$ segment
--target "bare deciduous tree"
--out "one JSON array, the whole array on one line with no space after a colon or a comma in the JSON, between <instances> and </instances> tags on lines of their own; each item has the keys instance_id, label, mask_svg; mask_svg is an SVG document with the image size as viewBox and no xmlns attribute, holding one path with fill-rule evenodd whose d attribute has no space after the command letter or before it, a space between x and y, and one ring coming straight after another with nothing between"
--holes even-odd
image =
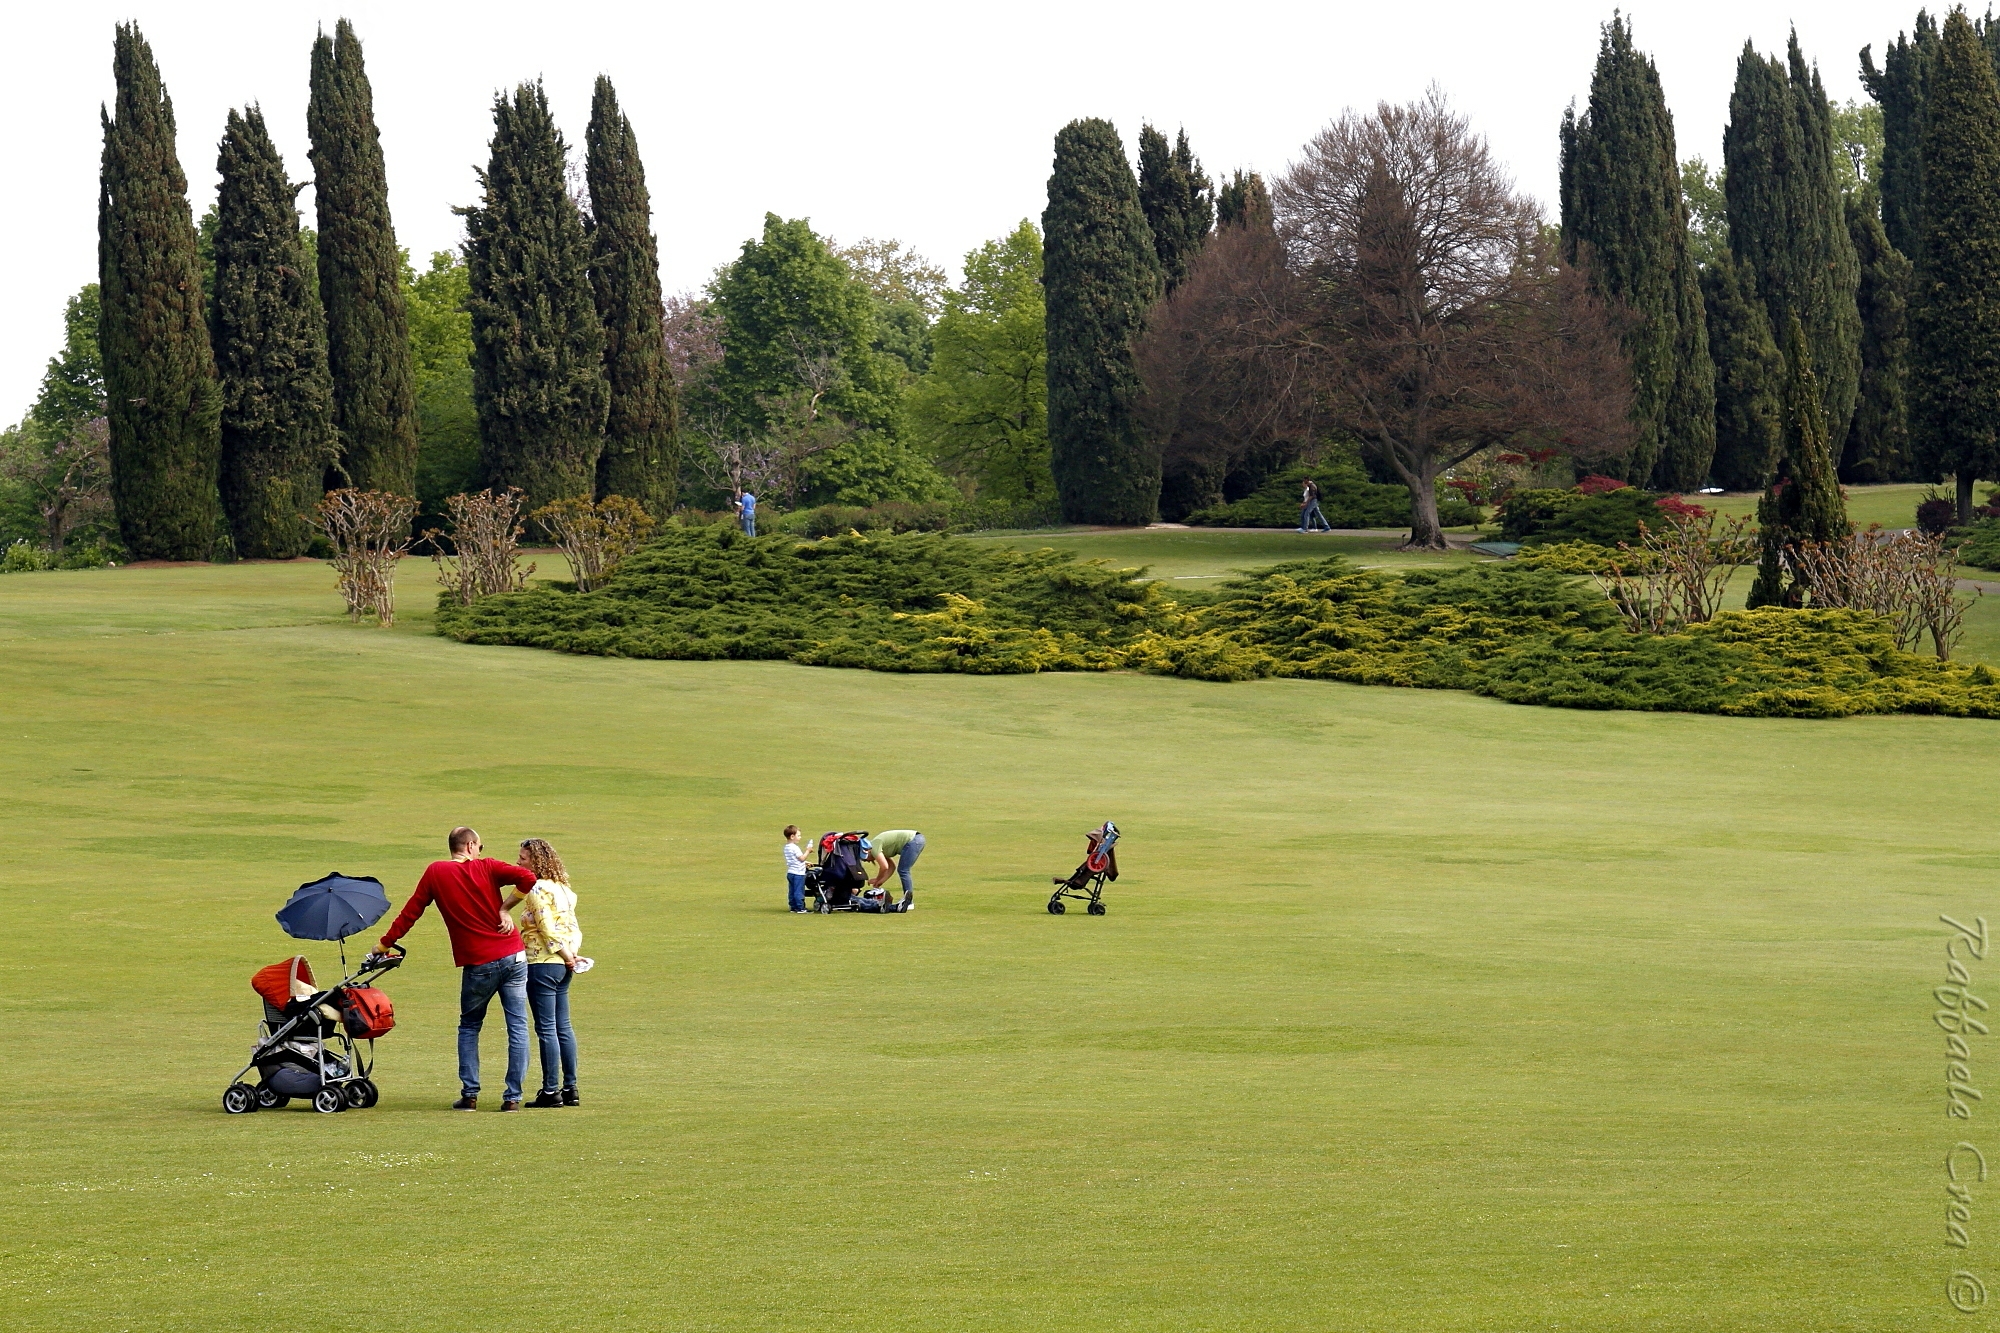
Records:
<instances>
[{"instance_id":1,"label":"bare deciduous tree","mask_svg":"<svg viewBox=\"0 0 2000 1333\"><path fill-rule=\"evenodd\" d=\"M354 621L371 612L384 627L394 623L394 578L397 565L412 543L410 528L418 506L413 498L382 492L344 488L325 493L311 518L335 551L331 564L337 573L339 587Z\"/></svg>"},{"instance_id":2,"label":"bare deciduous tree","mask_svg":"<svg viewBox=\"0 0 2000 1333\"><path fill-rule=\"evenodd\" d=\"M537 567L532 563L521 569L517 562L518 543L524 529L520 521L527 496L520 487L508 487L503 490L454 495L444 501L451 532L427 531L424 536L431 544L440 584L455 592L462 604L468 605L481 596L522 590ZM456 556L448 560L436 539L447 535Z\"/></svg>"},{"instance_id":3,"label":"bare deciduous tree","mask_svg":"<svg viewBox=\"0 0 2000 1333\"><path fill-rule=\"evenodd\" d=\"M1451 465L1493 445L1553 444L1586 461L1616 456L1630 448L1630 379L1614 316L1560 258L1533 202L1517 194L1479 137L1434 88L1422 102L1345 115L1315 137L1274 191L1278 233L1302 282L1301 338L1324 425L1362 441L1401 476L1412 493L1411 548L1444 548L1435 499L1436 478Z\"/></svg>"},{"instance_id":4,"label":"bare deciduous tree","mask_svg":"<svg viewBox=\"0 0 2000 1333\"><path fill-rule=\"evenodd\" d=\"M1795 580L1804 587L1813 607L1842 607L1872 612L1888 620L1899 649L1915 653L1928 637L1938 659L1946 661L1963 636L1963 620L1972 598L1959 596L1955 558L1943 535L1911 531L1886 532L1877 527L1836 541L1799 543L1786 548L1783 556Z\"/></svg>"},{"instance_id":5,"label":"bare deciduous tree","mask_svg":"<svg viewBox=\"0 0 2000 1333\"><path fill-rule=\"evenodd\" d=\"M1724 521L1718 532L1715 514L1691 511L1680 515L1666 510L1657 524L1641 523L1641 543L1637 549L1620 542L1618 558L1596 579L1634 632L1663 633L1711 620L1720 608L1734 570L1756 562L1759 547L1749 515Z\"/></svg>"},{"instance_id":6,"label":"bare deciduous tree","mask_svg":"<svg viewBox=\"0 0 2000 1333\"><path fill-rule=\"evenodd\" d=\"M543 530L550 533L569 562L578 592L588 592L601 585L618 563L640 545L656 521L636 502L614 494L597 503L582 497L559 500L536 511L532 517Z\"/></svg>"}]
</instances>

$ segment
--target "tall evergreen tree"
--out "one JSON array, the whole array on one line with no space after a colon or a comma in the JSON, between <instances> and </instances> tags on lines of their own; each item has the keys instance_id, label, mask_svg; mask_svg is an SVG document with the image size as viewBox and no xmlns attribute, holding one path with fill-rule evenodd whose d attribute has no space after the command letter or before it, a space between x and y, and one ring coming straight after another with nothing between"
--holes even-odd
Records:
<instances>
[{"instance_id":1,"label":"tall evergreen tree","mask_svg":"<svg viewBox=\"0 0 2000 1333\"><path fill-rule=\"evenodd\" d=\"M623 495L640 503L657 518L665 518L674 506L679 470L678 395L666 357L657 246L650 224L650 197L633 127L620 108L611 80L598 76L586 139L586 175L593 212L586 224L591 244L591 281L604 338L609 407L597 473L598 495Z\"/></svg>"},{"instance_id":2,"label":"tall evergreen tree","mask_svg":"<svg viewBox=\"0 0 2000 1333\"><path fill-rule=\"evenodd\" d=\"M1838 480L1821 391L1815 381L1811 353L1801 323L1795 315L1790 321L1785 357L1787 364L1783 405L1784 455L1779 478L1759 502L1758 521L1762 550L1760 568L1747 600L1751 608L1770 605L1800 606L1804 595L1803 585L1785 580L1784 550L1802 543L1842 540L1852 534Z\"/></svg>"},{"instance_id":3,"label":"tall evergreen tree","mask_svg":"<svg viewBox=\"0 0 2000 1333\"><path fill-rule=\"evenodd\" d=\"M1562 240L1566 258L1587 271L1596 290L1628 309L1634 317L1623 342L1633 368L1635 443L1626 465L1628 480L1672 490L1693 490L1706 480L1715 450L1715 369L1710 357L1697 270L1691 254L1673 123L1654 62L1634 48L1630 21L1616 18L1605 26L1587 110L1581 117L1566 112L1561 131Z\"/></svg>"},{"instance_id":4,"label":"tall evergreen tree","mask_svg":"<svg viewBox=\"0 0 2000 1333\"><path fill-rule=\"evenodd\" d=\"M1185 276L1213 226L1215 215L1212 184L1192 154L1184 128L1170 149L1163 135L1147 124L1140 133L1139 200L1151 232L1167 291L1172 291Z\"/></svg>"},{"instance_id":5,"label":"tall evergreen tree","mask_svg":"<svg viewBox=\"0 0 2000 1333\"><path fill-rule=\"evenodd\" d=\"M219 187L210 332L221 389L221 495L239 556L284 559L304 554L310 535L305 517L320 495L320 481L334 451L331 393L318 295L308 287L294 199L299 187L290 183L258 107L230 112L218 159Z\"/></svg>"},{"instance_id":6,"label":"tall evergreen tree","mask_svg":"<svg viewBox=\"0 0 2000 1333\"><path fill-rule=\"evenodd\" d=\"M388 206L386 175L361 48L349 21L342 19L331 38L321 32L313 48L308 116L318 222L318 273L345 484L414 496L419 439L407 318L400 282L401 262Z\"/></svg>"},{"instance_id":7,"label":"tall evergreen tree","mask_svg":"<svg viewBox=\"0 0 2000 1333\"><path fill-rule=\"evenodd\" d=\"M539 81L497 98L489 164L479 175L484 197L479 205L459 210L467 219L466 253L472 318L474 383L484 469L490 484L523 488L530 510L562 498L593 495L609 400L604 363L604 337L589 277L590 246L577 205L566 188L567 147L552 117Z\"/></svg>"},{"instance_id":8,"label":"tall evergreen tree","mask_svg":"<svg viewBox=\"0 0 2000 1333\"><path fill-rule=\"evenodd\" d=\"M1716 423L1717 446L1712 469L1717 481L1728 490L1753 491L1769 487L1783 450L1782 407L1785 361L1772 335L1766 310L1744 281L1739 266L1724 251L1701 271L1709 344L1715 367Z\"/></svg>"},{"instance_id":9,"label":"tall evergreen tree","mask_svg":"<svg viewBox=\"0 0 2000 1333\"><path fill-rule=\"evenodd\" d=\"M1161 293L1161 269L1133 176L1115 127L1103 119L1079 119L1057 133L1048 204L1043 216L1047 357L1047 407L1052 469L1065 518L1073 522L1141 524L1157 518L1161 462L1134 410L1141 386L1134 359L1134 342L1143 329L1146 312Z\"/></svg>"},{"instance_id":10,"label":"tall evergreen tree","mask_svg":"<svg viewBox=\"0 0 2000 1333\"><path fill-rule=\"evenodd\" d=\"M1847 221L1861 266L1858 299L1862 328L1860 393L1842 459L1841 480L1859 483L1902 481L1912 476L1908 432L1906 389L1908 344L1907 311L1912 272L1910 262L1890 244L1871 195L1865 188L1846 200Z\"/></svg>"},{"instance_id":11,"label":"tall evergreen tree","mask_svg":"<svg viewBox=\"0 0 2000 1333\"><path fill-rule=\"evenodd\" d=\"M1862 81L1882 110L1884 139L1879 187L1883 228L1891 245L1915 263L1921 243L1923 200L1923 135L1928 83L1937 52L1938 27L1926 12L1919 11L1912 35L1902 35L1885 49L1883 66L1877 70L1868 47L1861 52Z\"/></svg>"},{"instance_id":12,"label":"tall evergreen tree","mask_svg":"<svg viewBox=\"0 0 2000 1333\"><path fill-rule=\"evenodd\" d=\"M1909 414L1912 443L1920 466L1955 474L1960 522L1969 522L1975 480L2000 476L2000 86L1991 60L1962 9L1954 9L1943 26L1929 88L1924 140L1924 205L1919 253L1909 312L1910 340Z\"/></svg>"},{"instance_id":13,"label":"tall evergreen tree","mask_svg":"<svg viewBox=\"0 0 2000 1333\"><path fill-rule=\"evenodd\" d=\"M1263 219L1263 225L1268 225L1272 215L1269 192L1260 174L1237 169L1229 181L1224 182L1216 191L1216 226L1249 225L1253 219Z\"/></svg>"},{"instance_id":14,"label":"tall evergreen tree","mask_svg":"<svg viewBox=\"0 0 2000 1333\"><path fill-rule=\"evenodd\" d=\"M123 543L138 558L210 559L218 536L219 395L202 305L202 284L185 176L177 158L173 110L148 44L135 24L120 24L114 41L115 113L101 112L104 141L99 207L100 345L108 403L113 498Z\"/></svg>"},{"instance_id":15,"label":"tall evergreen tree","mask_svg":"<svg viewBox=\"0 0 2000 1333\"><path fill-rule=\"evenodd\" d=\"M1740 59L1724 139L1725 177L1731 252L1765 305L1775 333L1797 316L1805 330L1837 457L1842 449L1858 393L1860 370L1859 264L1845 221L1829 105L1818 72L1807 67L1794 34L1785 63L1758 55L1747 42Z\"/></svg>"}]
</instances>

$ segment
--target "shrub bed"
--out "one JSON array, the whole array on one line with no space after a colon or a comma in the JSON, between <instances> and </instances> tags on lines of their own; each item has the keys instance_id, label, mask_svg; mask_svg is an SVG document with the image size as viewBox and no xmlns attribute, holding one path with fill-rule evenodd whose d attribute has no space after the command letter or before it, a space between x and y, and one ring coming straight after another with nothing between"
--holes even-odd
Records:
<instances>
[{"instance_id":1,"label":"shrub bed","mask_svg":"<svg viewBox=\"0 0 2000 1333\"><path fill-rule=\"evenodd\" d=\"M1411 522L1409 492L1405 486L1371 482L1364 471L1344 462L1316 466L1297 465L1275 475L1248 498L1190 513L1185 520L1189 525L1258 528L1297 528L1303 480L1311 475L1321 486L1321 509L1334 528L1384 528L1406 526ZM1440 523L1447 528L1480 523L1482 512L1454 492L1442 491L1438 499Z\"/></svg>"}]
</instances>

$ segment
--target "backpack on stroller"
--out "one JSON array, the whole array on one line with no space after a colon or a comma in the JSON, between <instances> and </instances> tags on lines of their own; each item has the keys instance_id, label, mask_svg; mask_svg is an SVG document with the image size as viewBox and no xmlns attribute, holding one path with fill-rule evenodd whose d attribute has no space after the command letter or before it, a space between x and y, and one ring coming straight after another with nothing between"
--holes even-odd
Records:
<instances>
[{"instance_id":1,"label":"backpack on stroller","mask_svg":"<svg viewBox=\"0 0 2000 1333\"><path fill-rule=\"evenodd\" d=\"M293 1097L310 1098L315 1112L327 1113L374 1106L380 1094L372 1080L373 1040L394 1028L393 1008L386 994L370 983L402 963L404 951L399 947L391 954L369 954L357 971L329 988L319 988L303 955L265 967L252 976L252 986L263 1002L264 1017L251 1048L250 1061L223 1093L222 1104L230 1115L285 1107ZM254 1085L242 1081L254 1068L260 1080ZM368 1043L365 1055L357 1046L361 1041Z\"/></svg>"},{"instance_id":2,"label":"backpack on stroller","mask_svg":"<svg viewBox=\"0 0 2000 1333\"><path fill-rule=\"evenodd\" d=\"M867 888L868 874L866 867L873 850L866 831L852 832L829 832L820 836L815 845L815 863L807 867L805 890L815 904L812 910L822 913L841 911L880 913L892 910L886 891Z\"/></svg>"},{"instance_id":3,"label":"backpack on stroller","mask_svg":"<svg viewBox=\"0 0 2000 1333\"><path fill-rule=\"evenodd\" d=\"M1065 914L1064 897L1087 900L1087 914L1104 916L1106 909L1101 898L1106 880L1114 881L1119 877L1114 847L1121 835L1115 823L1107 819L1099 828L1086 834L1087 844L1086 858L1068 878L1053 877L1051 881L1056 887L1047 904L1049 914Z\"/></svg>"}]
</instances>

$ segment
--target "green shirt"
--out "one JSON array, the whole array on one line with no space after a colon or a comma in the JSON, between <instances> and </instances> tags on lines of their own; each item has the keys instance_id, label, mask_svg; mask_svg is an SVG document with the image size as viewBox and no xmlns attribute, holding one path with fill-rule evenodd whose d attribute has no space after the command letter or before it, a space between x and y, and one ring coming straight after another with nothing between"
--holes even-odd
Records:
<instances>
[{"instance_id":1,"label":"green shirt","mask_svg":"<svg viewBox=\"0 0 2000 1333\"><path fill-rule=\"evenodd\" d=\"M892 859L900 855L911 840L918 836L918 832L914 830L893 830L876 834L872 840L875 848L883 857Z\"/></svg>"}]
</instances>

